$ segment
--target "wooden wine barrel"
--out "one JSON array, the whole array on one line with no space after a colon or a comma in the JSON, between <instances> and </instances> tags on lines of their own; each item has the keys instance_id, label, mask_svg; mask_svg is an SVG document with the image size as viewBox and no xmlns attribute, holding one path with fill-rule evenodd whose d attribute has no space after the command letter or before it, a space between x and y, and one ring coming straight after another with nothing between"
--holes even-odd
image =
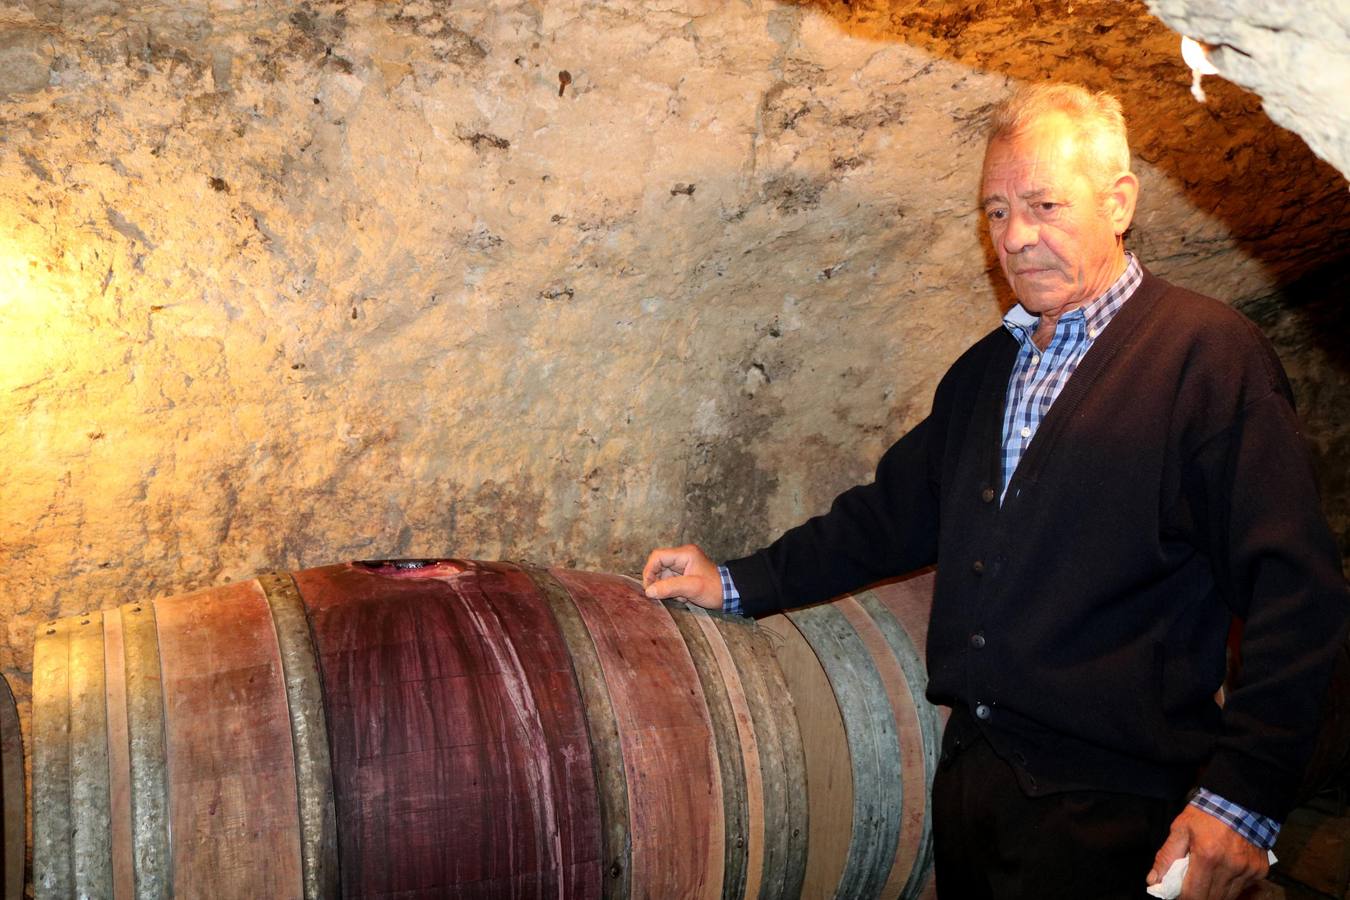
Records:
<instances>
[{"instance_id":1,"label":"wooden wine barrel","mask_svg":"<svg viewBox=\"0 0 1350 900\"><path fill-rule=\"evenodd\" d=\"M593 897L787 898L799 896L808 853L805 766L800 734L784 680L765 635L749 621L648 600L629 578L505 564L439 560L344 564L255 580L50 623L38 631L34 678L34 882L38 897Z\"/></svg>"},{"instance_id":2,"label":"wooden wine barrel","mask_svg":"<svg viewBox=\"0 0 1350 900\"><path fill-rule=\"evenodd\" d=\"M23 745L15 699L6 678L0 677L0 813L4 814L0 826L0 891L5 900L20 900L24 895L26 827Z\"/></svg>"},{"instance_id":3,"label":"wooden wine barrel","mask_svg":"<svg viewBox=\"0 0 1350 900\"><path fill-rule=\"evenodd\" d=\"M932 573L925 573L822 604L763 619L760 623L775 636L776 653L801 719L806 762L810 828L809 849L802 898L898 897L907 899L933 896L930 786L936 767L944 716L924 698L927 680L923 654L932 589Z\"/></svg>"}]
</instances>

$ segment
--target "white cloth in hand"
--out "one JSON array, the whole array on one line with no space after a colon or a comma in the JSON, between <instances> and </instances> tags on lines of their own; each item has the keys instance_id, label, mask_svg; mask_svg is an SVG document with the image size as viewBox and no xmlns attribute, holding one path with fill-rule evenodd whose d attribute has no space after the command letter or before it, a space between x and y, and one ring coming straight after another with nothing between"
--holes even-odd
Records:
<instances>
[{"instance_id":1,"label":"white cloth in hand","mask_svg":"<svg viewBox=\"0 0 1350 900\"><path fill-rule=\"evenodd\" d=\"M1189 867L1189 854L1173 862L1158 884L1148 887L1146 892L1151 896L1168 900L1174 900L1179 897L1184 879ZM1268 860L1270 865L1274 865L1278 861L1273 851L1268 851Z\"/></svg>"}]
</instances>

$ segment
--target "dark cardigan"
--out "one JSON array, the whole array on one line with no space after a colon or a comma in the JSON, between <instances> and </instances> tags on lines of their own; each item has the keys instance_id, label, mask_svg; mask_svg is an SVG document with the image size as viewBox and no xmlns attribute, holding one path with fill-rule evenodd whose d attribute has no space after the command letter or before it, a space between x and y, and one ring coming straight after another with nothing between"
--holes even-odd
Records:
<instances>
[{"instance_id":1,"label":"dark cardigan","mask_svg":"<svg viewBox=\"0 0 1350 900\"><path fill-rule=\"evenodd\" d=\"M937 389L931 415L886 451L873 482L840 494L827 514L810 519L754 555L727 562L748 615L811 603L927 565L939 563L927 650L930 699L962 709L988 708L988 718L977 725L1032 793L1084 787L1171 797L1196 783L1252 810L1283 819L1315 735L1318 708L1350 609L1335 543L1325 522L1287 378L1269 345L1249 321L1223 304L1145 275L1143 283L1088 352L1045 418L999 504L1002 411L1017 344L1001 327L982 339L954 364ZM1223 679L1230 614L1245 620L1240 681L1221 710L1213 698Z\"/></svg>"}]
</instances>

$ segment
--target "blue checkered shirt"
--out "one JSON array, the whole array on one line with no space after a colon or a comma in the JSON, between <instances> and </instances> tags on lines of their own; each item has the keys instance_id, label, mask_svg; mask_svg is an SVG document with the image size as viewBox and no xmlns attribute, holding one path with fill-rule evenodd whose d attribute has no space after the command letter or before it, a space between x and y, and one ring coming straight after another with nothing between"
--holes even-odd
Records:
<instances>
[{"instance_id":1,"label":"blue checkered shirt","mask_svg":"<svg viewBox=\"0 0 1350 900\"><path fill-rule=\"evenodd\" d=\"M1017 303L1005 316L1002 323L1021 345L1009 379L1003 426L1003 492L1005 496L1013 473L1045 415L1090 347L1136 290L1142 279L1142 268L1133 254L1127 254L1127 266L1117 280L1096 300L1060 317L1050 343L1042 352L1031 340L1039 320ZM1273 847L1281 825L1269 818L1250 811L1202 788L1189 800L1191 805L1221 820L1249 842L1266 851ZM740 596L726 566L718 566L723 592L723 610L730 614L742 614Z\"/></svg>"},{"instance_id":2,"label":"blue checkered shirt","mask_svg":"<svg viewBox=\"0 0 1350 900\"><path fill-rule=\"evenodd\" d=\"M729 569L725 566L719 565L718 570L720 575L723 592L723 612L734 615L741 615L742 611L739 594L730 575Z\"/></svg>"},{"instance_id":3,"label":"blue checkered shirt","mask_svg":"<svg viewBox=\"0 0 1350 900\"><path fill-rule=\"evenodd\" d=\"M1051 340L1044 350L1037 348L1032 339L1040 319L1017 304L1003 317L1003 325L1019 343L1019 351L1009 379L1003 422L1003 480L1001 497L1005 496L1013 473L1048 411L1088 350L1142 281L1142 268L1133 254L1127 254L1127 266L1115 282L1097 299L1060 317Z\"/></svg>"},{"instance_id":4,"label":"blue checkered shirt","mask_svg":"<svg viewBox=\"0 0 1350 900\"><path fill-rule=\"evenodd\" d=\"M1275 845L1280 829L1280 823L1268 817L1255 813L1205 789L1200 788L1190 800L1190 805L1214 816L1226 824L1251 843L1264 850L1269 850Z\"/></svg>"}]
</instances>

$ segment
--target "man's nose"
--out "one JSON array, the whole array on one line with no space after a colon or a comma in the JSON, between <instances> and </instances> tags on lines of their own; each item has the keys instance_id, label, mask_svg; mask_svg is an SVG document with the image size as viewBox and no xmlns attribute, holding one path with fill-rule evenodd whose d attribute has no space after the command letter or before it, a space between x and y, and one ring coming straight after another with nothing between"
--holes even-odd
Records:
<instances>
[{"instance_id":1,"label":"man's nose","mask_svg":"<svg viewBox=\"0 0 1350 900\"><path fill-rule=\"evenodd\" d=\"M1003 249L1008 253L1018 253L1028 247L1036 244L1038 239L1038 230L1035 224L1027 216L1011 211L1002 238Z\"/></svg>"}]
</instances>

